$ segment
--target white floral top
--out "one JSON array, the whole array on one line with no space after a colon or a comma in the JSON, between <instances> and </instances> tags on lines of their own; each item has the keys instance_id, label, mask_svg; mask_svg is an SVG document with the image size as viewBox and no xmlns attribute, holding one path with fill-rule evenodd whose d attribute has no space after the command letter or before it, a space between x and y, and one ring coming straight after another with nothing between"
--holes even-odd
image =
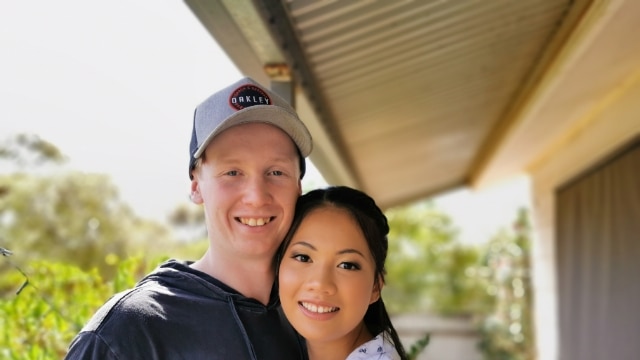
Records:
<instances>
[{"instance_id":1,"label":"white floral top","mask_svg":"<svg viewBox=\"0 0 640 360\"><path fill-rule=\"evenodd\" d=\"M383 335L381 332L371 340L362 345L349 354L346 360L393 360L398 358L395 348L392 344L385 340Z\"/></svg>"}]
</instances>

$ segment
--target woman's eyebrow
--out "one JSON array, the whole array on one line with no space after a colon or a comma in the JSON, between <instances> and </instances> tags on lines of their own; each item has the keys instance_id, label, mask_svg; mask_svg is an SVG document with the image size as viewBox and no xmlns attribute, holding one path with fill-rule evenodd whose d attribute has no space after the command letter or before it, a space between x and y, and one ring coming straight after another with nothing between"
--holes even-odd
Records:
<instances>
[{"instance_id":1,"label":"woman's eyebrow","mask_svg":"<svg viewBox=\"0 0 640 360\"><path fill-rule=\"evenodd\" d=\"M303 246L309 248L313 250L317 250L313 245L307 242L303 241L296 241L298 242L291 243L290 247L292 247L298 245Z\"/></svg>"},{"instance_id":2,"label":"woman's eyebrow","mask_svg":"<svg viewBox=\"0 0 640 360\"><path fill-rule=\"evenodd\" d=\"M336 254L340 255L347 254L355 254L359 255L364 258L366 258L364 254L360 251L356 249L352 248L349 248L338 251ZM290 247L297 246L297 245L309 248L310 249L317 251L317 248L311 244L307 242L303 241L298 241L294 243L291 243Z\"/></svg>"},{"instance_id":3,"label":"woman's eyebrow","mask_svg":"<svg viewBox=\"0 0 640 360\"><path fill-rule=\"evenodd\" d=\"M365 258L364 254L358 250L352 248L348 248L337 252L337 254L357 254Z\"/></svg>"}]
</instances>

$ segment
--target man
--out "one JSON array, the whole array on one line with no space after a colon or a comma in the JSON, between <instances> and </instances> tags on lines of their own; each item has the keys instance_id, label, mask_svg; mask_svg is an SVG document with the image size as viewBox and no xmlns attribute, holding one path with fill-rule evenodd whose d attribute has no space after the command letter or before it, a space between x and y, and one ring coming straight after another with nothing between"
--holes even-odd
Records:
<instances>
[{"instance_id":1,"label":"man","mask_svg":"<svg viewBox=\"0 0 640 360\"><path fill-rule=\"evenodd\" d=\"M274 287L274 255L291 224L296 200L301 193L301 180L305 170L305 158L312 150L311 136L290 105L277 95L250 79L245 78L214 94L196 108L191 139L189 173L191 180L191 200L204 206L209 248L201 258L194 262L168 261L138 283L135 288L116 295L98 311L72 342L66 359L301 359L307 357L303 343L280 312L277 291Z\"/></svg>"}]
</instances>

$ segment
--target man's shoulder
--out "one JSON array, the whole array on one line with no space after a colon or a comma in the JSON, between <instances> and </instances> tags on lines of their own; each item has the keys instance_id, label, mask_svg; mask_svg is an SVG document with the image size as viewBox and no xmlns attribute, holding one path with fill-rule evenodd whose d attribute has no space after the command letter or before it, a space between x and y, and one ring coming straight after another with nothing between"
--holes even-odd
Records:
<instances>
[{"instance_id":1,"label":"man's shoulder","mask_svg":"<svg viewBox=\"0 0 640 360\"><path fill-rule=\"evenodd\" d=\"M152 315L149 310L154 308L149 306L151 300L158 297L154 295L159 291L162 292L162 285L146 283L142 285L123 291L114 295L103 304L96 312L85 326L82 331L96 331L100 329L106 321L115 319L116 320L129 317L139 317L143 315Z\"/></svg>"},{"instance_id":2,"label":"man's shoulder","mask_svg":"<svg viewBox=\"0 0 640 360\"><path fill-rule=\"evenodd\" d=\"M225 291L190 273L179 268L168 268L156 270L145 277L134 287L114 295L103 305L97 311L82 330L103 333L107 333L112 329L120 329L123 325L133 329L138 326L147 327L152 323L171 324L175 317L188 316L194 310L206 310L212 316L216 316L217 312L211 310L220 307L227 311L227 300L228 295Z\"/></svg>"},{"instance_id":3,"label":"man's shoulder","mask_svg":"<svg viewBox=\"0 0 640 360\"><path fill-rule=\"evenodd\" d=\"M69 353L84 359L87 354L103 354L95 358L109 358L108 353L118 354L115 358L124 354L136 354L154 352L161 348L167 351L188 351L184 347L184 339L189 339L188 343L198 345L196 349L205 349L209 351L217 346L232 346L232 340L221 338L212 342L210 330L211 324L218 324L227 328L234 326L236 320L228 302L231 298L225 292L188 271L176 265L158 269L145 277L133 288L114 295L101 306L76 337L71 346Z\"/></svg>"},{"instance_id":4,"label":"man's shoulder","mask_svg":"<svg viewBox=\"0 0 640 360\"><path fill-rule=\"evenodd\" d=\"M146 298L153 291L148 287L137 287L115 294L95 312L77 336L72 341L66 359L114 359L119 357L114 353L118 346L114 346L114 342L117 342L118 332L126 338L136 333L127 328L133 323L146 322L140 317L149 316L147 312L140 312L136 309L145 308Z\"/></svg>"}]
</instances>

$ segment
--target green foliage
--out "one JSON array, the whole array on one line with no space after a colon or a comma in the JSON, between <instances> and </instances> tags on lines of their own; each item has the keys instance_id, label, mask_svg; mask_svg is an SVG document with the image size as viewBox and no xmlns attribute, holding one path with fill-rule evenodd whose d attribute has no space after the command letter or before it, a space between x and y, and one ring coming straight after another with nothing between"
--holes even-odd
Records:
<instances>
[{"instance_id":1,"label":"green foliage","mask_svg":"<svg viewBox=\"0 0 640 360\"><path fill-rule=\"evenodd\" d=\"M0 143L0 159L18 168L10 174L0 174L0 245L15 251L15 261L22 262L38 259L55 259L77 265L86 270L97 266L102 276L113 277L117 260L143 253L152 256L167 252L176 245L168 227L138 217L127 204L120 199L118 191L107 175L83 173L66 170L60 166L65 159L60 150L52 144L34 135L19 134Z\"/></svg>"},{"instance_id":2,"label":"green foliage","mask_svg":"<svg viewBox=\"0 0 640 360\"><path fill-rule=\"evenodd\" d=\"M167 227L139 218L119 197L118 191L106 175L81 173L65 170L60 166L65 160L61 152L53 145L35 136L19 135L0 144L0 159L17 168L10 174L0 174L0 246L3 250L0 259L0 359L59 359L63 357L71 340L101 305L114 294L129 288L170 254L177 257L184 254L201 256L207 243L202 241L185 244L174 241Z\"/></svg>"},{"instance_id":3,"label":"green foliage","mask_svg":"<svg viewBox=\"0 0 640 360\"><path fill-rule=\"evenodd\" d=\"M511 360L529 360L535 358L535 346L532 313L532 288L530 272L530 227L527 213L524 209L519 212L511 232L501 232L489 242L485 252L483 267L478 270L485 276L479 277L479 282L485 282L487 288L494 298L494 308L482 319L480 331L482 339L480 345L486 359Z\"/></svg>"},{"instance_id":4,"label":"green foliage","mask_svg":"<svg viewBox=\"0 0 640 360\"><path fill-rule=\"evenodd\" d=\"M0 159L4 159L9 160L18 166L39 165L46 163L61 164L67 160L60 150L53 144L42 139L36 135L30 134L19 134L11 138L5 140L4 144L0 145Z\"/></svg>"},{"instance_id":5,"label":"green foliage","mask_svg":"<svg viewBox=\"0 0 640 360\"><path fill-rule=\"evenodd\" d=\"M419 355L423 352L429 343L430 341L430 334L428 334L421 338L411 345L407 353L409 359L412 360L417 359Z\"/></svg>"},{"instance_id":6,"label":"green foliage","mask_svg":"<svg viewBox=\"0 0 640 360\"><path fill-rule=\"evenodd\" d=\"M383 295L390 311L395 313L421 311L431 311L443 314L475 313L487 308L487 296L483 288L468 275L469 269L477 265L479 258L479 252L476 248L459 244L456 240L457 232L450 218L438 212L431 204L427 203L409 207L392 209L386 212L391 230L389 236L389 254L387 260L387 282Z\"/></svg>"},{"instance_id":7,"label":"green foliage","mask_svg":"<svg viewBox=\"0 0 640 360\"><path fill-rule=\"evenodd\" d=\"M104 175L66 172L58 174L43 175L16 173L0 177L0 188L6 189L0 199L0 238L3 242L3 246L14 251L18 260L23 262L34 259L54 259L71 263L87 269L97 266L102 274L109 277L114 274L117 259L129 257L141 251L146 251L152 242L155 246L150 248L165 250L170 242L170 234L167 228L136 217L132 210L120 200L116 189Z\"/></svg>"},{"instance_id":8,"label":"green foliage","mask_svg":"<svg viewBox=\"0 0 640 360\"><path fill-rule=\"evenodd\" d=\"M146 262L139 258L133 258L118 262L116 275L112 281L106 281L96 269L84 271L75 266L57 262L33 261L24 269L19 268L5 258L0 258L2 266L0 270L0 359L59 359L63 357L72 339L98 308L113 294L133 286L136 282L162 259L156 259ZM24 286L26 279L29 283Z\"/></svg>"},{"instance_id":9,"label":"green foliage","mask_svg":"<svg viewBox=\"0 0 640 360\"><path fill-rule=\"evenodd\" d=\"M529 223L526 211L520 211L512 232L503 231L483 246L462 245L456 241L456 232L451 220L427 203L409 207L392 209L387 212L391 231L389 235L389 253L387 261L387 284L382 292L390 312L419 311L434 312L443 315L469 315L478 321L481 340L479 346L486 359L527 360L534 358L534 348L531 299Z\"/></svg>"},{"instance_id":10,"label":"green foliage","mask_svg":"<svg viewBox=\"0 0 640 360\"><path fill-rule=\"evenodd\" d=\"M0 174L0 247L14 252L4 251L0 257L0 359L60 359L64 354L72 338L96 310L112 295L130 287L163 259L162 254L182 254L199 245L195 243L183 250L182 244L175 242L166 227L140 218L119 198L118 191L106 175L81 173L64 170L61 165L66 159L55 146L35 136L19 135L0 144L0 159L16 169L10 174ZM151 262L142 261L142 255Z\"/></svg>"},{"instance_id":11,"label":"green foliage","mask_svg":"<svg viewBox=\"0 0 640 360\"><path fill-rule=\"evenodd\" d=\"M176 238L180 240L183 244L188 244L200 241L207 238L207 233L204 220L205 216L203 205L197 206L194 204L180 204L169 214L168 219L169 224L176 230Z\"/></svg>"}]
</instances>

